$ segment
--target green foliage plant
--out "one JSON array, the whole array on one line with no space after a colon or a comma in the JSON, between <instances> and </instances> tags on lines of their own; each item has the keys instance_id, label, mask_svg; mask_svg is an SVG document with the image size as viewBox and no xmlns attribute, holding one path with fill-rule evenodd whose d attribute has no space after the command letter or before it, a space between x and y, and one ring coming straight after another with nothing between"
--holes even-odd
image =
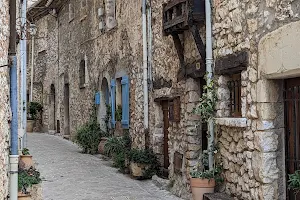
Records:
<instances>
[{"instance_id":1,"label":"green foliage plant","mask_svg":"<svg viewBox=\"0 0 300 200\"><path fill-rule=\"evenodd\" d=\"M118 105L116 111L116 121L119 121L119 123L122 119L122 106L120 105Z\"/></svg>"},{"instance_id":2,"label":"green foliage plant","mask_svg":"<svg viewBox=\"0 0 300 200\"><path fill-rule=\"evenodd\" d=\"M92 118L92 119L78 129L76 133L75 139L75 143L77 143L82 149L84 154L85 153L92 154L96 154L98 151L98 146L101 140L101 137L105 134L100 128L100 124L95 120L97 119Z\"/></svg>"},{"instance_id":3,"label":"green foliage plant","mask_svg":"<svg viewBox=\"0 0 300 200\"><path fill-rule=\"evenodd\" d=\"M115 167L120 169L122 173L123 172L124 172L126 168L126 163L125 165L126 160L128 157L129 152L131 148L131 139L129 133L130 132L124 132L124 135L121 137L112 137L108 139L106 144L105 145L104 149L105 153L107 156L111 156L113 159L114 165Z\"/></svg>"},{"instance_id":4,"label":"green foliage plant","mask_svg":"<svg viewBox=\"0 0 300 200\"><path fill-rule=\"evenodd\" d=\"M24 194L28 194L27 190L33 185L38 184L41 182L40 174L41 173L34 168L32 167L29 169L19 169L18 176L18 190Z\"/></svg>"},{"instance_id":5,"label":"green foliage plant","mask_svg":"<svg viewBox=\"0 0 300 200\"><path fill-rule=\"evenodd\" d=\"M295 171L295 173L291 174L288 175L288 187L289 189L295 191L293 192L298 193L300 190L300 170L296 170L298 171Z\"/></svg>"},{"instance_id":6,"label":"green foliage plant","mask_svg":"<svg viewBox=\"0 0 300 200\"><path fill-rule=\"evenodd\" d=\"M37 119L38 112L39 113L43 111L43 106L38 102L30 102L28 105L28 109L27 113L28 115L28 119L35 120Z\"/></svg>"},{"instance_id":7,"label":"green foliage plant","mask_svg":"<svg viewBox=\"0 0 300 200\"><path fill-rule=\"evenodd\" d=\"M158 168L159 166L157 158L155 154L152 150L148 149L141 149L143 150L137 149L132 149L129 154L129 160L132 162L142 164L149 165L149 166L145 171L143 174L143 177L140 178L146 179L150 178L158 172Z\"/></svg>"},{"instance_id":8,"label":"green foliage plant","mask_svg":"<svg viewBox=\"0 0 300 200\"><path fill-rule=\"evenodd\" d=\"M199 159L199 162L190 173L190 174L192 178L209 179L209 180L213 179L217 182L215 183L221 183L225 180L224 179L222 176L222 172L223 170L222 165L215 162L214 161L213 169L208 169L209 164L208 159L208 152L206 149L202 154ZM214 151L215 154L219 152L218 151L216 148Z\"/></svg>"},{"instance_id":9,"label":"green foliage plant","mask_svg":"<svg viewBox=\"0 0 300 200\"><path fill-rule=\"evenodd\" d=\"M203 91L204 91L201 98L200 97L200 102L196 108L194 109L194 113L200 115L203 122L208 122L209 120L214 118L215 112L215 108L217 100L217 96L214 84L214 81L212 81L208 84L203 86Z\"/></svg>"},{"instance_id":10,"label":"green foliage plant","mask_svg":"<svg viewBox=\"0 0 300 200\"><path fill-rule=\"evenodd\" d=\"M30 155L29 149L25 148L23 148L22 153L22 155Z\"/></svg>"}]
</instances>

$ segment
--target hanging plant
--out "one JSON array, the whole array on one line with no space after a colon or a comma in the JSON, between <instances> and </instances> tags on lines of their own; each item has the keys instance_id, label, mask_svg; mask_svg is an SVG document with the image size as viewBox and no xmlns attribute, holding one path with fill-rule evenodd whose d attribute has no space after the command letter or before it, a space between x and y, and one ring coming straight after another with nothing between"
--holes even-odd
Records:
<instances>
[{"instance_id":1,"label":"hanging plant","mask_svg":"<svg viewBox=\"0 0 300 200\"><path fill-rule=\"evenodd\" d=\"M200 98L200 102L196 108L194 109L194 113L195 113L201 116L203 122L207 122L210 120L214 118L215 112L215 108L217 100L217 95L215 90L214 81L211 81L210 83L204 86L203 87L203 92L204 90L202 97Z\"/></svg>"}]
</instances>

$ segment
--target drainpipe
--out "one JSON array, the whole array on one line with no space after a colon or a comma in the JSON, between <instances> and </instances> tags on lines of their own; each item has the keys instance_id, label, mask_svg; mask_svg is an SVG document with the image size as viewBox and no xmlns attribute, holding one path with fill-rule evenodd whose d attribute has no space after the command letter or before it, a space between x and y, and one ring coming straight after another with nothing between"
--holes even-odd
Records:
<instances>
[{"instance_id":1,"label":"drainpipe","mask_svg":"<svg viewBox=\"0 0 300 200\"><path fill-rule=\"evenodd\" d=\"M10 72L10 100L12 116L11 127L11 153L9 157L10 169L10 183L9 188L10 200L18 200L18 162L19 158L18 151L18 95L17 86L18 88L17 79L17 68L16 45L16 0L10 0L10 6L9 10L10 16L10 35L9 50Z\"/></svg>"},{"instance_id":2,"label":"drainpipe","mask_svg":"<svg viewBox=\"0 0 300 200\"><path fill-rule=\"evenodd\" d=\"M212 31L211 12L211 1L209 0L205 0L206 21L206 61L207 81L207 86L211 83L213 75L212 70L213 59L212 46ZM214 155L213 151L214 137L214 126L213 119L208 120L208 126L209 136L208 140L209 164L209 169L212 170L214 166Z\"/></svg>"},{"instance_id":3,"label":"drainpipe","mask_svg":"<svg viewBox=\"0 0 300 200\"><path fill-rule=\"evenodd\" d=\"M146 6L146 0L142 0L142 25L143 43L143 73L144 99L144 129L145 131L148 130L149 124L149 119L148 96L148 62L147 64L148 58L147 39L147 25Z\"/></svg>"},{"instance_id":4,"label":"drainpipe","mask_svg":"<svg viewBox=\"0 0 300 200\"><path fill-rule=\"evenodd\" d=\"M33 98L33 85L34 69L34 49L35 35L36 34L32 33L32 42L31 40L32 44L32 48L31 61L31 79L30 94L30 102L32 102Z\"/></svg>"},{"instance_id":5,"label":"drainpipe","mask_svg":"<svg viewBox=\"0 0 300 200\"><path fill-rule=\"evenodd\" d=\"M26 20L27 2L28 1L24 0L22 1L21 10L21 37L20 44L21 64L21 81L22 89L21 94L22 104L22 128L23 132L22 143L22 147L26 149L27 143L26 145L27 135L26 131L27 117L27 101L27 82L26 78L27 70L27 58L26 31L27 31L26 26L27 18Z\"/></svg>"},{"instance_id":6,"label":"drainpipe","mask_svg":"<svg viewBox=\"0 0 300 200\"><path fill-rule=\"evenodd\" d=\"M148 42L148 68L149 84L149 88L151 89L153 88L152 83L152 13L151 4L151 0L149 0L149 4L147 12L148 18L147 17L148 23L148 38L147 36Z\"/></svg>"}]
</instances>

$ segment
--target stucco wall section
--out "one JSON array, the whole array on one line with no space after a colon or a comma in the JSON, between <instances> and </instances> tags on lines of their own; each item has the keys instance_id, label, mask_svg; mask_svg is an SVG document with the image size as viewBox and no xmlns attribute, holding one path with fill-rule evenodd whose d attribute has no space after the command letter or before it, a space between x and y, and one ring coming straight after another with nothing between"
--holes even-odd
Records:
<instances>
[{"instance_id":1,"label":"stucco wall section","mask_svg":"<svg viewBox=\"0 0 300 200\"><path fill-rule=\"evenodd\" d=\"M9 139L9 129L10 131L9 122L10 118L9 99L9 77L8 72L9 72L7 67L0 67L0 116L0 172L0 199L7 199L8 191L8 171ZM9 34L9 0L5 0L0 2L0 25L1 29L0 34L0 66L8 64L8 56Z\"/></svg>"}]
</instances>

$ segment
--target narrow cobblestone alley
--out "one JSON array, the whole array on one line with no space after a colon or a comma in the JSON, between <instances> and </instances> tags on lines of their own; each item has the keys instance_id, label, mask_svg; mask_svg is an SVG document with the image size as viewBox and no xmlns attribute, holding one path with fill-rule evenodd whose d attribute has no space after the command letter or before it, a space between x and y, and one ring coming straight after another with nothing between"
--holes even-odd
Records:
<instances>
[{"instance_id":1,"label":"narrow cobblestone alley","mask_svg":"<svg viewBox=\"0 0 300 200\"><path fill-rule=\"evenodd\" d=\"M43 178L43 184L42 182L44 200L181 200L167 192L168 191L161 190L150 181L137 181L117 172L117 169L108 166L108 162L91 155L81 154L79 148L71 142L63 139L59 137L46 134L33 133L28 135L28 147L30 150L37 167L40 171Z\"/></svg>"}]
</instances>

